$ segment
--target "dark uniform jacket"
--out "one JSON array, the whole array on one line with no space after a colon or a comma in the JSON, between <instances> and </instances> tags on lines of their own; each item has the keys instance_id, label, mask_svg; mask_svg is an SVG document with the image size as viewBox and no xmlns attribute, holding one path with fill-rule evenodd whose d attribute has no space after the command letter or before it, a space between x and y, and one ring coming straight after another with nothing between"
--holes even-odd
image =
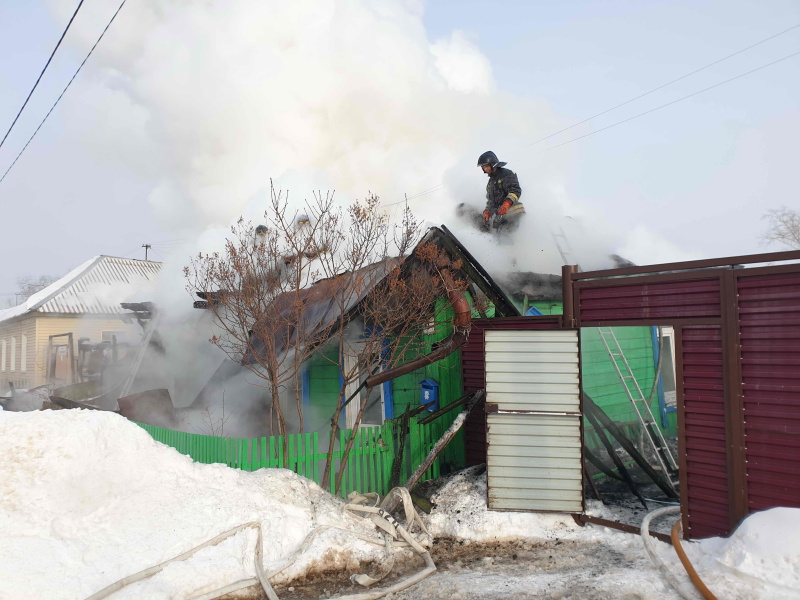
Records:
<instances>
[{"instance_id":1,"label":"dark uniform jacket","mask_svg":"<svg viewBox=\"0 0 800 600\"><path fill-rule=\"evenodd\" d=\"M496 214L497 209L502 205L505 199L511 200L513 204L518 204L521 194L521 188L516 174L507 168L499 167L490 176L487 185L486 199L487 197L486 209L492 214Z\"/></svg>"}]
</instances>

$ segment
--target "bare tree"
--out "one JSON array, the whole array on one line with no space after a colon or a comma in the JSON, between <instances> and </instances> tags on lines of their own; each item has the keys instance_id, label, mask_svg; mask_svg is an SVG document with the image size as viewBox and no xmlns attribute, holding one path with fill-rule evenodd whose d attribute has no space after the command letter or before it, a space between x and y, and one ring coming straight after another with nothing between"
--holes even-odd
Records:
<instances>
[{"instance_id":1,"label":"bare tree","mask_svg":"<svg viewBox=\"0 0 800 600\"><path fill-rule=\"evenodd\" d=\"M16 282L18 290L14 295L14 300L8 302L8 306L13 306L25 301L31 296L58 280L58 277L47 275L42 275L38 277L34 277L30 275L26 275L17 278Z\"/></svg>"},{"instance_id":2,"label":"bare tree","mask_svg":"<svg viewBox=\"0 0 800 600\"><path fill-rule=\"evenodd\" d=\"M325 224L329 226L330 215L335 212L332 195L316 198L318 220L297 225L297 214L290 215L287 196L271 187L271 204L265 215L267 226L254 228L252 224L241 219L231 228L232 235L221 252L197 255L184 270L190 292L203 291L219 332L209 340L258 377L269 395L269 433L285 436L288 432L284 408L280 400L282 390L290 383L298 383L298 369L316 346L312 332L306 335L303 313L303 295L314 275L312 262L323 250L318 244L318 228ZM302 428L302 410L298 401L298 416Z\"/></svg>"},{"instance_id":3,"label":"bare tree","mask_svg":"<svg viewBox=\"0 0 800 600\"><path fill-rule=\"evenodd\" d=\"M375 194L342 210L334 204L332 194L318 194L305 205L308 216L290 216L286 199L273 189L270 206L265 216L269 226L254 234L252 224L239 220L222 252L197 256L185 270L190 290L204 290L219 331L210 341L259 377L269 395L269 432L284 436L288 433L285 389L294 388L296 411L302 433L303 421L300 376L303 363L325 346L336 348L332 358L339 368L341 384L331 422L330 445L321 485L328 486L333 460L333 448L339 432L339 419L344 411L351 434L342 457L335 487L339 488L347 459L365 411L368 394L362 391L364 379L378 369L387 369L424 353L424 332L434 324L436 300L454 289L464 289L466 284L454 278L452 272L460 266L450 262L441 250L431 244L417 245L412 257L407 255L419 240L420 228L407 207L400 225L391 226ZM284 437L284 457L288 449L288 439Z\"/></svg>"},{"instance_id":4,"label":"bare tree","mask_svg":"<svg viewBox=\"0 0 800 600\"><path fill-rule=\"evenodd\" d=\"M352 431L343 452L335 484L335 490L339 489L356 433L362 421L370 391L363 389L366 378L378 369L390 369L430 350L425 347L425 331L436 325L436 318L452 319L451 315L435 312L436 299L446 297L451 289L465 290L466 282L458 280L451 273L461 265L451 263L443 251L432 244L419 244L410 258L405 255L419 239L419 227L410 211L406 208L401 224L392 230L385 217L378 209L378 198L372 195L365 202L353 205L349 211L350 232L348 237L341 240L343 252L325 254L322 267L326 273L349 273L340 280L348 290L335 294L339 322L334 331L337 341L341 384L337 406L331 419L331 449L338 435L340 415L351 402L355 404L346 425ZM321 483L322 487L328 486L334 454L329 451ZM398 257L389 260L386 253L392 247L400 252ZM353 298L364 296L352 308L347 305Z\"/></svg>"},{"instance_id":5,"label":"bare tree","mask_svg":"<svg viewBox=\"0 0 800 600\"><path fill-rule=\"evenodd\" d=\"M791 249L800 249L800 213L784 206L779 208L769 210L761 219L767 221L768 227L761 237L762 243L779 243Z\"/></svg>"}]
</instances>

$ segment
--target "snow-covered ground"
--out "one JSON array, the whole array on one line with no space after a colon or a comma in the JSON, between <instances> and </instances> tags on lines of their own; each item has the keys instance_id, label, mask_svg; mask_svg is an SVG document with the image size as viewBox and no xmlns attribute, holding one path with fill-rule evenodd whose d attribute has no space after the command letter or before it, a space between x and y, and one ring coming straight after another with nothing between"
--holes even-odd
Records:
<instances>
[{"instance_id":1,"label":"snow-covered ground","mask_svg":"<svg viewBox=\"0 0 800 600\"><path fill-rule=\"evenodd\" d=\"M373 523L344 509L344 502L290 471L274 469L248 473L217 465L201 465L154 441L145 431L115 414L97 411L60 410L17 413L0 411L0 441L4 450L0 470L0 599L84 599L124 577L172 558L249 521L262 524L264 567L269 574L285 568L272 578L281 600L361 593L365 589L347 581L350 573L379 573L392 563ZM431 554L439 569L421 583L391 596L395 598L610 598L643 599L679 598L646 556L640 537L596 526L578 527L568 515L487 511L485 503L485 476L472 469L453 476L433 497L434 509L424 519L433 538ZM750 516L731 538L683 544L704 581L719 599L800 599L800 509L775 509ZM110 598L196 598L234 582L255 578L256 529L248 528L169 566L159 573L112 594ZM422 567L422 561L407 550L388 578L376 586L390 585ZM654 540L658 554L689 589L688 580L671 546ZM612 516L600 503L589 503L591 514ZM248 597L258 597L251 586Z\"/></svg>"}]
</instances>

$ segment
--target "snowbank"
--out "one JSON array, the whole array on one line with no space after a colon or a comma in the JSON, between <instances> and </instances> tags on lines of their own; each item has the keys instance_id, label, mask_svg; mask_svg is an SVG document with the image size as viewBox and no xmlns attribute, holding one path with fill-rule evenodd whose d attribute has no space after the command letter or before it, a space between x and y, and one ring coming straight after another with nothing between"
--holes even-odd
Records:
<instances>
[{"instance_id":1,"label":"snowbank","mask_svg":"<svg viewBox=\"0 0 800 600\"><path fill-rule=\"evenodd\" d=\"M722 566L748 584L767 582L768 587L764 591L772 598L800 598L800 509L790 508L775 508L750 515L729 538L713 538L697 542L696 558L708 570Z\"/></svg>"},{"instance_id":2,"label":"snowbank","mask_svg":"<svg viewBox=\"0 0 800 600\"><path fill-rule=\"evenodd\" d=\"M264 567L270 573L296 554L310 532L327 525L288 568L271 581L280 585L312 572L333 571L337 580L346 581L346 572L365 571L364 562L383 563L386 547L364 541L361 537L378 540L372 523L343 510L344 502L322 490L319 486L286 470L265 469L250 474L220 465L202 465L153 440L143 429L114 414L100 411L61 410L20 413L0 410L0 439L4 451L0 472L0 599L83 599L118 580L183 553L239 525L253 521L262 523ZM472 554L444 556L437 572L420 585L396 595L397 599L431 597L500 599L528 597L678 599L649 561L638 536L596 526L580 527L564 514L488 511L486 504L486 476L476 467L453 475L433 496L434 510L424 519L433 537L456 539L451 548L476 548ZM751 515L729 539L712 539L683 544L705 582L718 597L734 600L787 600L800 598L800 509L775 509ZM115 594L112 598L190 598L254 576L255 530L248 529ZM656 540L657 552L678 577L689 583L672 547ZM513 556L504 551L516 544Z\"/></svg>"},{"instance_id":3,"label":"snowbank","mask_svg":"<svg viewBox=\"0 0 800 600\"><path fill-rule=\"evenodd\" d=\"M286 470L272 469L249 473L218 465L201 465L152 439L144 430L115 414L95 411L64 410L26 413L0 412L0 436L4 451L0 472L0 576L0 599L32 598L65 599L84 598L123 577L165 561L245 522L260 521L263 527L265 569L269 571L294 554L308 534L322 524L350 530L330 529L323 532L301 558L273 581L277 583L311 569L340 569L383 556L384 549L356 538L356 534L374 537L374 525L342 511L343 502L322 490L319 486ZM160 574L115 594L114 598L187 598L254 575L253 561L256 533L249 529L217 546L207 548L185 562L172 564Z\"/></svg>"}]
</instances>

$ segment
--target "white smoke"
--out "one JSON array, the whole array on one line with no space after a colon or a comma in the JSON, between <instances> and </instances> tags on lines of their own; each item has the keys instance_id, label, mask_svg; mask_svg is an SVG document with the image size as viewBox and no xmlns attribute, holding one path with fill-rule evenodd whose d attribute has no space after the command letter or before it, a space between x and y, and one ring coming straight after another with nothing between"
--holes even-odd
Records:
<instances>
[{"instance_id":1,"label":"white smoke","mask_svg":"<svg viewBox=\"0 0 800 600\"><path fill-rule=\"evenodd\" d=\"M442 39L430 39L424 25L422 3L411 0L225 0L137 0L126 4L64 104L68 130L99 163L133 172L151 185L148 200L165 230L189 242L173 248L164 265L161 288L152 299L176 322L174 340L165 339L167 346L181 349L180 369L198 361L208 377L213 359L193 356L193 343L208 345L209 327L179 327L177 314L192 307L181 271L193 253L218 250L231 224L240 216L258 223L268 203L269 181L290 193L294 208L315 190L334 190L342 204L375 192L388 205L408 197L415 215L434 224L448 223L489 270L508 271L515 257L517 269L557 273L562 261L552 235L571 223L561 178L571 150L565 149L543 160L522 147L564 125L541 99L516 97L497 89L490 62L466 34L457 31ZM454 223L454 208L460 201L483 209L486 176L475 166L478 155L491 148L519 174L528 211L516 248L502 247ZM99 0L73 24L69 39L78 53L91 46L117 6L117 0ZM583 226L569 241L584 248L581 254L606 258L613 246L596 227ZM68 18L74 3L53 0L59 19ZM396 218L399 204L386 208Z\"/></svg>"},{"instance_id":2,"label":"white smoke","mask_svg":"<svg viewBox=\"0 0 800 600\"><path fill-rule=\"evenodd\" d=\"M270 178L299 199L316 189L335 189L343 202L375 192L388 204L443 183L449 170L469 168L469 179L410 202L418 215L433 220L449 219L452 203L467 194L480 199L484 182L474 164L478 154L490 147L515 148L559 125L542 101L515 98L497 91L488 59L460 31L440 40L428 39L419 2L354 0L340 1L301 0L290 2L139 0L125 6L92 60L91 83L69 109L80 117L84 143L106 162L115 161L154 182L149 199L166 229L182 237L231 222L240 215L255 219L262 211ZM75 22L78 45L90 44L104 17L98 7L92 17ZM57 3L60 13L69 10L68 3Z\"/></svg>"}]
</instances>

